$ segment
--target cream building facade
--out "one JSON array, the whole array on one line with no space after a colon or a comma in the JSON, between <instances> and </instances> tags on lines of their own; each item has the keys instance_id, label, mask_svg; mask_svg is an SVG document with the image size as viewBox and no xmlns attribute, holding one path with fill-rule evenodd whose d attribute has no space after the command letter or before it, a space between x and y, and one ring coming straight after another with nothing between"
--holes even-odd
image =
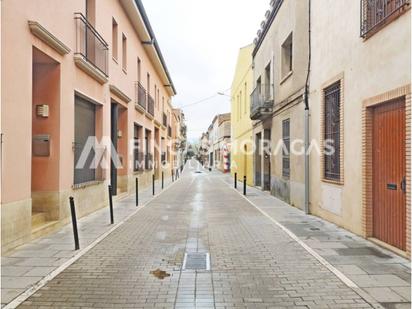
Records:
<instances>
[{"instance_id":1,"label":"cream building facade","mask_svg":"<svg viewBox=\"0 0 412 309\"><path fill-rule=\"evenodd\" d=\"M255 42L256 46L253 52L253 59L254 89L251 96L251 118L253 122L253 133L255 144L257 150L254 157L254 165L255 173L254 182L256 186L268 191L273 195L303 210L305 193L304 176L304 156L290 151L291 141L304 139L304 96L307 74L308 52L308 2L298 0L282 1L271 1L271 9L266 14L266 19L262 24ZM288 152L282 150L280 142L284 142Z\"/></svg>"},{"instance_id":2,"label":"cream building facade","mask_svg":"<svg viewBox=\"0 0 412 309\"><path fill-rule=\"evenodd\" d=\"M69 196L74 196L79 216L84 216L106 205L108 200L107 185L111 184L116 195L122 196L134 192L135 177L139 177L141 186L148 184L153 173L158 177L162 169L168 176L172 169L160 167L161 153L170 150L172 137L168 132L174 118L171 102L175 90L155 36L140 0L101 1L95 0L76 0L72 1L46 0L34 1L14 0L1 2L1 70L2 78L1 107L2 159L1 230L3 250L8 250L69 222ZM93 161L93 154L102 155L96 163L107 162L96 166L89 165ZM89 146L96 148L82 158L83 150ZM115 150L119 155L115 163L110 164L110 155L114 155ZM77 165L84 158L86 164Z\"/></svg>"},{"instance_id":3,"label":"cream building facade","mask_svg":"<svg viewBox=\"0 0 412 309\"><path fill-rule=\"evenodd\" d=\"M411 25L410 1L353 1L337 0L331 1L313 0L312 5L312 57L310 79L310 138L322 144L327 137L336 142L337 154L332 156L310 154L310 211L355 233L371 239L400 253L410 256L411 154Z\"/></svg>"}]
</instances>

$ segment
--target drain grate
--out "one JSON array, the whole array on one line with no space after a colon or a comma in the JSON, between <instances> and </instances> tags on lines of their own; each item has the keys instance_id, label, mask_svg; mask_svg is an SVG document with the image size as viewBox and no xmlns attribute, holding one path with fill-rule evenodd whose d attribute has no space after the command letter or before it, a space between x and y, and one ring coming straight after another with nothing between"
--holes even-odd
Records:
<instances>
[{"instance_id":1,"label":"drain grate","mask_svg":"<svg viewBox=\"0 0 412 309\"><path fill-rule=\"evenodd\" d=\"M210 258L209 253L189 252L185 254L183 264L183 270L202 270L206 271L210 270Z\"/></svg>"}]
</instances>

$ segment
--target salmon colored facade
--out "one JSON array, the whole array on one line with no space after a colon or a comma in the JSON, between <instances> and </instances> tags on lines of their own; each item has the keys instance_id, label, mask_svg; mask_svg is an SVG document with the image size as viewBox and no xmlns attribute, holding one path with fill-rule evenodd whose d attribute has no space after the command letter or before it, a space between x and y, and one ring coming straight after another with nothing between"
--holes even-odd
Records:
<instances>
[{"instance_id":1,"label":"salmon colored facade","mask_svg":"<svg viewBox=\"0 0 412 309\"><path fill-rule=\"evenodd\" d=\"M111 183L117 196L122 196L134 192L135 177L139 177L141 186L148 185L153 172L158 178L162 170L169 176L173 167L161 167L162 155L173 147L172 136L168 132L168 126L175 126L171 99L175 94L175 89L144 9L140 0L75 0L71 1L57 0L15 0L1 2L1 84L2 182L1 194L2 238L2 250L8 250L69 222L69 195L75 198L78 216L84 216L106 205L108 200L107 187ZM95 136L98 140L90 144L94 150L97 166L90 168L91 156L82 157L83 151L90 141L87 136ZM110 158L116 149L119 155L115 165L110 163ZM86 165L77 166L84 158Z\"/></svg>"}]
</instances>

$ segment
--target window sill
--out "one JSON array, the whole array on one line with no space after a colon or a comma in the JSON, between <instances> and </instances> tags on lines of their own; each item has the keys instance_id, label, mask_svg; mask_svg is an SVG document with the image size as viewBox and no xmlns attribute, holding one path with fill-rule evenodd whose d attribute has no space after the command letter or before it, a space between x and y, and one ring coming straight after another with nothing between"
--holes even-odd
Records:
<instances>
[{"instance_id":1,"label":"window sill","mask_svg":"<svg viewBox=\"0 0 412 309\"><path fill-rule=\"evenodd\" d=\"M112 57L112 60L117 64L118 64L118 60L114 57Z\"/></svg>"},{"instance_id":2,"label":"window sill","mask_svg":"<svg viewBox=\"0 0 412 309\"><path fill-rule=\"evenodd\" d=\"M84 189L88 187L95 186L96 186L103 183L105 181L99 180L93 180L95 181L84 182L86 183L74 184L72 185L72 189L75 190Z\"/></svg>"},{"instance_id":3,"label":"window sill","mask_svg":"<svg viewBox=\"0 0 412 309\"><path fill-rule=\"evenodd\" d=\"M123 73L127 75L127 69L123 68L122 69Z\"/></svg>"},{"instance_id":4,"label":"window sill","mask_svg":"<svg viewBox=\"0 0 412 309\"><path fill-rule=\"evenodd\" d=\"M324 183L340 186L343 186L344 184L343 180L333 180L322 178L321 182L322 181Z\"/></svg>"},{"instance_id":5,"label":"window sill","mask_svg":"<svg viewBox=\"0 0 412 309\"><path fill-rule=\"evenodd\" d=\"M281 85L285 82L290 78L290 75L291 77L293 73L293 69L292 71L288 72L282 79L280 82L280 86Z\"/></svg>"}]
</instances>

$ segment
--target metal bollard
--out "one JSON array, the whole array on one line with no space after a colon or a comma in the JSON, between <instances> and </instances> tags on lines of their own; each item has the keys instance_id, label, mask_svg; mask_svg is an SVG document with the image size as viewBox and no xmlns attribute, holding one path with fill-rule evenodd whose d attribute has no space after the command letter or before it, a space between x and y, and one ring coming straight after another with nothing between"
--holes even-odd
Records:
<instances>
[{"instance_id":1,"label":"metal bollard","mask_svg":"<svg viewBox=\"0 0 412 309\"><path fill-rule=\"evenodd\" d=\"M110 216L110 220L111 224L114 224L114 219L113 208L112 191L112 186L110 185L108 186L109 196L109 204Z\"/></svg>"},{"instance_id":2,"label":"metal bollard","mask_svg":"<svg viewBox=\"0 0 412 309\"><path fill-rule=\"evenodd\" d=\"M235 171L234 176L234 188L237 189L237 174Z\"/></svg>"},{"instance_id":3,"label":"metal bollard","mask_svg":"<svg viewBox=\"0 0 412 309\"><path fill-rule=\"evenodd\" d=\"M244 176L243 181L243 195L247 196L246 195L246 176Z\"/></svg>"},{"instance_id":4,"label":"metal bollard","mask_svg":"<svg viewBox=\"0 0 412 309\"><path fill-rule=\"evenodd\" d=\"M171 172L172 174L172 182L174 182L174 173L173 168Z\"/></svg>"},{"instance_id":5,"label":"metal bollard","mask_svg":"<svg viewBox=\"0 0 412 309\"><path fill-rule=\"evenodd\" d=\"M152 178L152 193L154 197L155 194L155 176L153 173Z\"/></svg>"},{"instance_id":6,"label":"metal bollard","mask_svg":"<svg viewBox=\"0 0 412 309\"><path fill-rule=\"evenodd\" d=\"M164 173L162 170L162 174L161 185L162 191L164 188Z\"/></svg>"},{"instance_id":7,"label":"metal bollard","mask_svg":"<svg viewBox=\"0 0 412 309\"><path fill-rule=\"evenodd\" d=\"M136 182L135 186L136 188L135 187L136 191L136 207L138 206L139 202L138 186L138 178L136 178Z\"/></svg>"},{"instance_id":8,"label":"metal bollard","mask_svg":"<svg viewBox=\"0 0 412 309\"><path fill-rule=\"evenodd\" d=\"M76 215L74 199L75 198L71 197L69 199L70 203L71 213L73 230L75 246L75 250L79 250L80 249L79 242L78 232Z\"/></svg>"}]
</instances>

